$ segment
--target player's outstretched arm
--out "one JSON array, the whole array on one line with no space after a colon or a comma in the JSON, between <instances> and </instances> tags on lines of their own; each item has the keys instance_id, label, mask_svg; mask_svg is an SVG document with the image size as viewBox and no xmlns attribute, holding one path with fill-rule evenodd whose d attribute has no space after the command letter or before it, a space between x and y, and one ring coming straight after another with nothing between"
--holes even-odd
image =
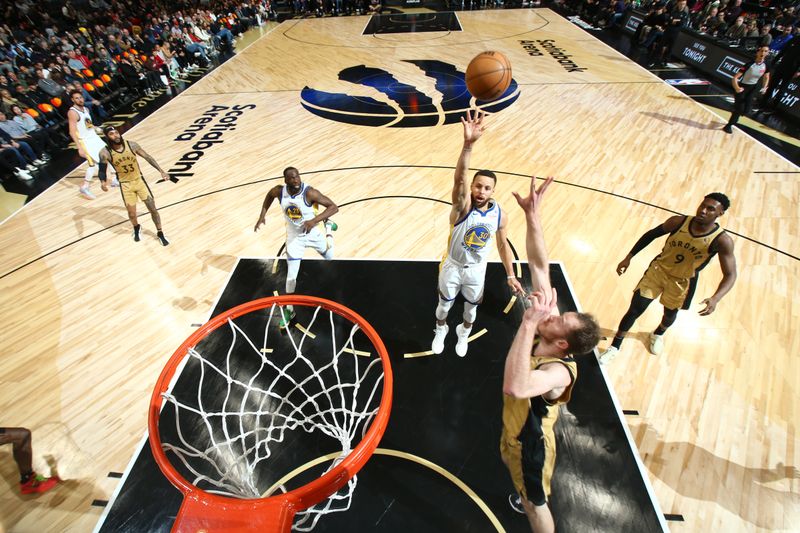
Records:
<instances>
[{"instance_id":1,"label":"player's outstretched arm","mask_svg":"<svg viewBox=\"0 0 800 533\"><path fill-rule=\"evenodd\" d=\"M656 239L673 232L680 228L686 217L679 214L668 219L662 224L644 233L635 244L628 254L617 266L616 270L617 274L621 276L629 268L631 259L638 253L645 248Z\"/></svg>"},{"instance_id":2,"label":"player's outstretched arm","mask_svg":"<svg viewBox=\"0 0 800 533\"><path fill-rule=\"evenodd\" d=\"M143 148L133 141L128 141L132 151L137 155L143 158L154 168L161 174L163 180L167 181L171 180L169 176L158 164L153 157L148 154Z\"/></svg>"},{"instance_id":3,"label":"player's outstretched arm","mask_svg":"<svg viewBox=\"0 0 800 533\"><path fill-rule=\"evenodd\" d=\"M513 192L518 203L525 213L526 219L526 246L527 256L532 278L533 291L548 293L552 290L549 273L549 260L545 243L540 214L544 195L547 189L555 179L551 176L547 178L540 187L536 189L535 177L531 179L529 195L523 198L518 193Z\"/></svg>"},{"instance_id":4,"label":"player's outstretched arm","mask_svg":"<svg viewBox=\"0 0 800 533\"><path fill-rule=\"evenodd\" d=\"M312 187L308 187L306 191L306 198L309 203L321 205L326 208L314 218L304 222L304 230L307 232L322 221L326 220L338 212L338 206L330 199Z\"/></svg>"},{"instance_id":5,"label":"player's outstretched arm","mask_svg":"<svg viewBox=\"0 0 800 533\"><path fill-rule=\"evenodd\" d=\"M254 227L254 232L257 232L261 225L265 224L265 217L268 210L275 198L277 198L280 193L281 189L281 185L279 185L272 188L267 194L262 204L262 208L257 222Z\"/></svg>"},{"instance_id":6,"label":"player's outstretched arm","mask_svg":"<svg viewBox=\"0 0 800 533\"><path fill-rule=\"evenodd\" d=\"M732 288L737 278L737 270L735 257L733 253L734 246L732 238L726 233L722 233L717 240L717 247L719 260L723 275L723 277L718 287L713 296L702 301L705 306L698 314L705 316L714 312L717 304Z\"/></svg>"},{"instance_id":7,"label":"player's outstretched arm","mask_svg":"<svg viewBox=\"0 0 800 533\"><path fill-rule=\"evenodd\" d=\"M508 285L514 294L524 295L524 290L519 281L514 273L513 264L513 257L510 245L508 244L507 235L508 216L505 211L501 211L501 217L500 224L496 234L497 245L500 258L506 272Z\"/></svg>"},{"instance_id":8,"label":"player's outstretched arm","mask_svg":"<svg viewBox=\"0 0 800 533\"><path fill-rule=\"evenodd\" d=\"M450 223L454 224L459 219L471 208L470 184L468 174L472 146L481 136L486 127L484 123L485 112L477 110L473 114L471 110L467 110L466 118L462 117L463 133L464 140L461 152L459 156L454 174L454 184L452 192L452 206L450 218Z\"/></svg>"},{"instance_id":9,"label":"player's outstretched arm","mask_svg":"<svg viewBox=\"0 0 800 533\"><path fill-rule=\"evenodd\" d=\"M505 362L503 392L516 398L530 398L535 396L544 395L553 390L565 387L571 382L571 377L565 366L560 364L552 365L535 370L530 370L530 357L533 347L533 342L539 323L548 318L556 307L557 302L556 291L552 288L548 293L538 292L533 293L529 298L531 305L524 313L522 322L513 341Z\"/></svg>"},{"instance_id":10,"label":"player's outstretched arm","mask_svg":"<svg viewBox=\"0 0 800 533\"><path fill-rule=\"evenodd\" d=\"M102 148L99 154L98 176L101 183L101 189L104 191L108 191L107 178L107 167L110 159L110 155L107 148Z\"/></svg>"}]
</instances>

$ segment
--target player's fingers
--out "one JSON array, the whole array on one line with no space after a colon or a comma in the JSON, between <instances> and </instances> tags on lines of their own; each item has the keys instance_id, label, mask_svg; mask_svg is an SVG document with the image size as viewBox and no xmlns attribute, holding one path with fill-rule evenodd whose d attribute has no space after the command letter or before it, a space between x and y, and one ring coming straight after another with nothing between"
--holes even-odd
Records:
<instances>
[{"instance_id":1,"label":"player's fingers","mask_svg":"<svg viewBox=\"0 0 800 533\"><path fill-rule=\"evenodd\" d=\"M547 189L553 181L555 179L551 176L549 176L540 187L538 192L540 196L544 195Z\"/></svg>"}]
</instances>

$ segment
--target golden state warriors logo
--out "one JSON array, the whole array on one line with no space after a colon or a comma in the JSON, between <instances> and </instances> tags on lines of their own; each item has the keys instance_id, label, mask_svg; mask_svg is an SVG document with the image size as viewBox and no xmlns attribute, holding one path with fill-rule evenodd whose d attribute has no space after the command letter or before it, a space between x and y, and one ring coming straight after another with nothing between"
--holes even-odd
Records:
<instances>
[{"instance_id":1,"label":"golden state warriors logo","mask_svg":"<svg viewBox=\"0 0 800 533\"><path fill-rule=\"evenodd\" d=\"M489 229L481 225L471 227L467 230L464 236L464 247L469 250L474 251L479 251L486 246L491 237Z\"/></svg>"},{"instance_id":2,"label":"golden state warriors logo","mask_svg":"<svg viewBox=\"0 0 800 533\"><path fill-rule=\"evenodd\" d=\"M300 208L294 204L290 204L290 205L286 207L285 214L290 221L296 223L302 220L302 214Z\"/></svg>"},{"instance_id":3,"label":"golden state warriors logo","mask_svg":"<svg viewBox=\"0 0 800 533\"><path fill-rule=\"evenodd\" d=\"M93 124L91 119L89 118L85 118L84 122L86 127L90 129L93 127Z\"/></svg>"}]
</instances>

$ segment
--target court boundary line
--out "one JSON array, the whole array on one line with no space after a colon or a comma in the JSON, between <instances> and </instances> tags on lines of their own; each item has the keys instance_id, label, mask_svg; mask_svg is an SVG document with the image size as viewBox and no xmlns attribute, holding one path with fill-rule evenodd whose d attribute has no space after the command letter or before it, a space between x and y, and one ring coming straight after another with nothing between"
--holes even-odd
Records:
<instances>
[{"instance_id":1,"label":"court boundary line","mask_svg":"<svg viewBox=\"0 0 800 533\"><path fill-rule=\"evenodd\" d=\"M124 224L129 224L129 220L123 220L68 242L38 256L0 275L0 280L41 260L82 241ZM397 165L374 165L313 170L303 172L304 176L331 172L344 172L369 169L417 168L444 170L454 170L455 166L437 165L422 165L401 164ZM683 213L642 200L589 186L555 179L556 183L610 196L667 212L676 215L685 215ZM201 198L239 188L281 179L283 175L234 185L215 190L209 191L159 207L159 211ZM741 238L795 260L800 261L800 257L758 240L725 228L726 232L737 237ZM496 173L514 177L521 177L530 179L530 174L491 169ZM430 199L432 198L407 196L412 199ZM431 199L438 202L449 203L439 199ZM469 168L470 172L480 170L476 168ZM390 198L400 198L405 196L397 195ZM349 202L341 205L348 205L354 202Z\"/></svg>"},{"instance_id":2,"label":"court boundary line","mask_svg":"<svg viewBox=\"0 0 800 533\"><path fill-rule=\"evenodd\" d=\"M95 526L92 533L99 533L111 509L120 493L145 445L149 443L149 431L145 430L142 438L135 448L126 468ZM225 289L229 284L232 277L242 258L237 256L236 261L228 274L208 312L204 324L211 320L213 311L221 299ZM167 390L171 391L189 359L187 356L183 360L177 368Z\"/></svg>"},{"instance_id":3,"label":"court boundary line","mask_svg":"<svg viewBox=\"0 0 800 533\"><path fill-rule=\"evenodd\" d=\"M665 515L656 496L647 470L641 458L638 447L633 439L628 427L627 422L622 410L621 405L612 384L599 360L598 349L596 346L592 352L596 359L610 396L615 410L631 450L635 451L633 455L646 489L657 514L663 532L669 533L669 529L666 523ZM584 312L579 301L566 268L563 262L550 260L550 264L558 264L574 302L578 312ZM568 403L563 406L568 410Z\"/></svg>"},{"instance_id":4,"label":"court boundary line","mask_svg":"<svg viewBox=\"0 0 800 533\"><path fill-rule=\"evenodd\" d=\"M119 495L125 482L128 478L132 470L136 460L140 454L144 446L148 441L149 436L147 431L145 431L143 436L135 447L135 450L125 469L121 478L120 478L116 487L112 493L99 518L92 531L94 533L99 533L101 528L110 512L111 508Z\"/></svg>"}]
</instances>

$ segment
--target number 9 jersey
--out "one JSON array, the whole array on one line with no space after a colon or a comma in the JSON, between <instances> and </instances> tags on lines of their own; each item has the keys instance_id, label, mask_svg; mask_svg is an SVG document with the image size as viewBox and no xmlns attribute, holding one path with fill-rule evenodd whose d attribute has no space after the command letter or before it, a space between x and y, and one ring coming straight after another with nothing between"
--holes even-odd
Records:
<instances>
[{"instance_id":1,"label":"number 9 jersey","mask_svg":"<svg viewBox=\"0 0 800 533\"><path fill-rule=\"evenodd\" d=\"M694 277L697 271L703 268L716 252L712 247L713 242L725 230L717 224L711 232L703 235L692 235L690 225L693 217L687 216L679 228L669 236L661 253L654 260L663 272L674 278L690 279Z\"/></svg>"}]
</instances>

